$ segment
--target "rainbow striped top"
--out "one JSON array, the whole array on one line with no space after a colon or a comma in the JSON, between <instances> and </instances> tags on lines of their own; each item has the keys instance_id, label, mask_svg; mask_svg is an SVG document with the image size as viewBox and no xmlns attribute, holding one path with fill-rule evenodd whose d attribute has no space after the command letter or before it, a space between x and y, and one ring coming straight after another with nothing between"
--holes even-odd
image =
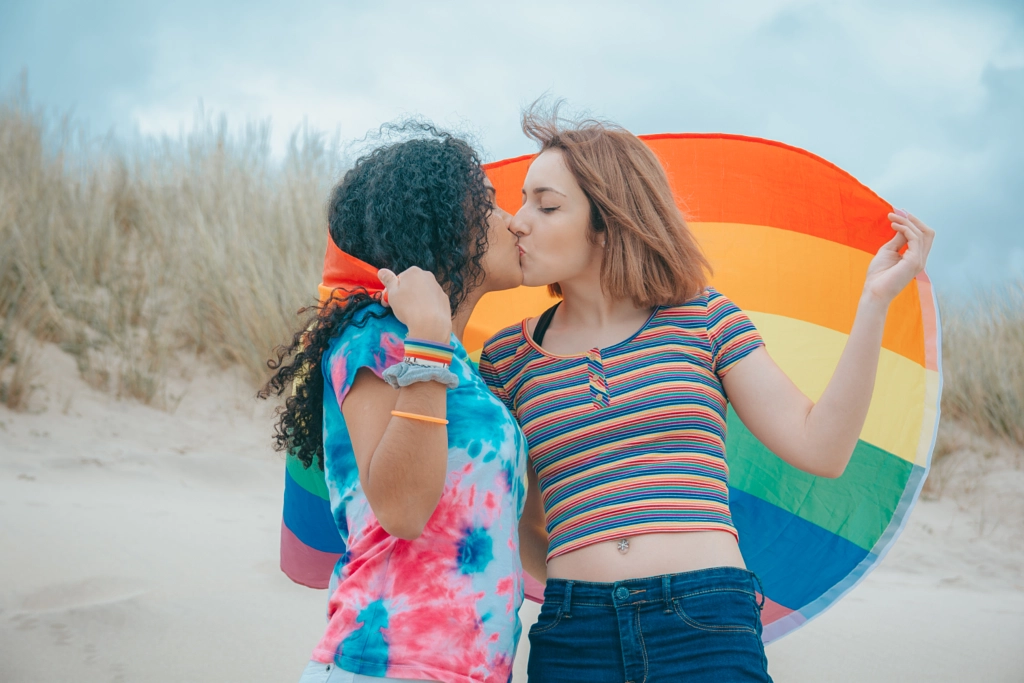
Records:
<instances>
[{"instance_id":1,"label":"rainbow striped top","mask_svg":"<svg viewBox=\"0 0 1024 683\"><path fill-rule=\"evenodd\" d=\"M548 559L599 542L648 533L720 529L737 535L730 515L725 447L727 401L721 379L735 364L764 343L748 316L723 295L711 288L682 305L656 308L644 325L631 337L615 345L574 356L556 356L545 351L531 340L525 322L501 330L484 345L478 369L491 389L515 415L528 439L530 459L537 473L550 541Z\"/></svg>"}]
</instances>

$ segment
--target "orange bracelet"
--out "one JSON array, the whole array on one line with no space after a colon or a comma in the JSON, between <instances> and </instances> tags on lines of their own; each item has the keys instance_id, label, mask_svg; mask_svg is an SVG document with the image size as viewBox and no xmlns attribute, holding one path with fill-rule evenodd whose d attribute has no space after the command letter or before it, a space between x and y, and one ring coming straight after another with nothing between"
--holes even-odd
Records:
<instances>
[{"instance_id":1,"label":"orange bracelet","mask_svg":"<svg viewBox=\"0 0 1024 683\"><path fill-rule=\"evenodd\" d=\"M395 410L391 410L391 415L404 418L445 425L449 423L447 419L405 412Z\"/></svg>"}]
</instances>

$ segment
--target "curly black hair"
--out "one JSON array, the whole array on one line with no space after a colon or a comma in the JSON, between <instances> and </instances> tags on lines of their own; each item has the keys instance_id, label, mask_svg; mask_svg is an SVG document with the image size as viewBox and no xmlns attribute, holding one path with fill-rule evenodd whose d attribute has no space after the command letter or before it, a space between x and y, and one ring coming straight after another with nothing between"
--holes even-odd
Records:
<instances>
[{"instance_id":1,"label":"curly black hair","mask_svg":"<svg viewBox=\"0 0 1024 683\"><path fill-rule=\"evenodd\" d=\"M486 223L494 205L478 155L467 142L428 123L406 123L385 128L390 133L410 134L418 136L379 147L357 161L331 193L327 211L331 239L343 251L378 268L387 268L397 273L415 265L432 273L447 293L454 313L483 276L481 261L487 247ZM312 313L294 334L289 344L277 347L267 364L275 373L257 395L260 399L281 394L294 384L295 389L278 410L273 438L275 450L293 452L308 469L314 462L323 469L322 412L324 381L319 365L330 341L352 323L357 313L375 301L365 290L356 290L341 303L303 308L299 314ZM368 315L383 317L391 312L370 311Z\"/></svg>"}]
</instances>

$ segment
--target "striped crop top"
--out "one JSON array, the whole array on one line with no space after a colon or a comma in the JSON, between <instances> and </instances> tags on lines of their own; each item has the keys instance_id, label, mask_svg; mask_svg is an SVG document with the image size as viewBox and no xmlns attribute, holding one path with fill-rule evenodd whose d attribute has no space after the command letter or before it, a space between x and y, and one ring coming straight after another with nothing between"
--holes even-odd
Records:
<instances>
[{"instance_id":1,"label":"striped crop top","mask_svg":"<svg viewBox=\"0 0 1024 683\"><path fill-rule=\"evenodd\" d=\"M557 356L544 351L530 339L525 322L502 330L486 343L480 359L480 372L494 393L506 403L527 436L530 459L538 475L550 542L548 559L599 542L648 533L720 529L737 535L730 515L725 450L727 401L721 380L732 366L764 343L749 318L725 296L710 288L684 305L657 308L637 334L615 345L574 356Z\"/></svg>"}]
</instances>

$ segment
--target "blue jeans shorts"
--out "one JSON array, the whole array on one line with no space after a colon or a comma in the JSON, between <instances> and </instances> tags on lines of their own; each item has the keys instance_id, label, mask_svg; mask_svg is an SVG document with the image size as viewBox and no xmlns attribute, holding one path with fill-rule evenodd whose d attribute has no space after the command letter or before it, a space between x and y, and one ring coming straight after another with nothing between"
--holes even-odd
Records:
<instances>
[{"instance_id":1,"label":"blue jeans shorts","mask_svg":"<svg viewBox=\"0 0 1024 683\"><path fill-rule=\"evenodd\" d=\"M603 584L549 578L539 619L529 632L530 648L528 671L530 683L579 680L589 683L655 683L667 682L710 683L771 682L761 636L759 582L751 572L738 568L724 567Z\"/></svg>"}]
</instances>

